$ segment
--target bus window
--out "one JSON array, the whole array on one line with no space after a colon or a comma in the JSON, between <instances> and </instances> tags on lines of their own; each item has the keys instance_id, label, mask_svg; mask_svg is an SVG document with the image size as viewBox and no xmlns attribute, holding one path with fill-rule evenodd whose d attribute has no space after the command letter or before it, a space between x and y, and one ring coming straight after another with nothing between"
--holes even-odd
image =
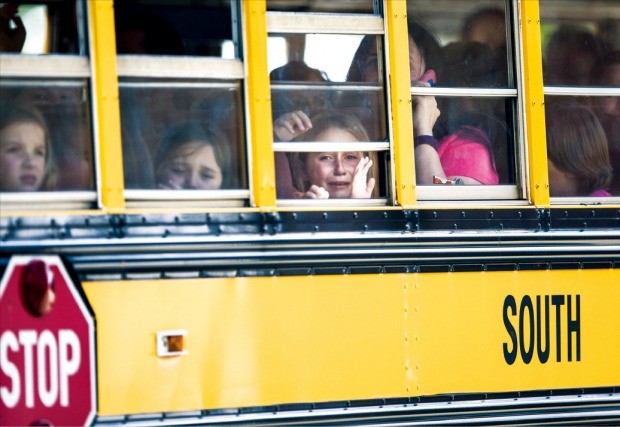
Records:
<instances>
[{"instance_id":1,"label":"bus window","mask_svg":"<svg viewBox=\"0 0 620 427\"><path fill-rule=\"evenodd\" d=\"M125 186L129 189L238 189L245 186L243 175L243 137L241 115L240 85L236 83L223 84L213 87L213 83L178 85L172 89L166 84L155 83L121 82L120 86L125 180ZM204 154L201 161L190 164L192 158L200 160L200 153ZM203 177L202 181L196 181L196 177ZM219 176L214 180L214 174Z\"/></svg>"},{"instance_id":2,"label":"bus window","mask_svg":"<svg viewBox=\"0 0 620 427\"><path fill-rule=\"evenodd\" d=\"M94 189L93 174L93 159L87 83L80 81L33 81L25 82L9 80L1 83L0 90L3 112L0 123L3 162L7 159L5 155L10 143L19 145L24 150L23 163L18 171L21 183L11 186L5 185L11 178L3 174L5 182L0 185L4 192L53 190L60 191L88 191ZM36 172L30 173L31 169L25 156L32 133L19 133L20 125L37 123L46 143L45 182L38 182ZM17 145L11 145L11 150L18 150Z\"/></svg>"},{"instance_id":3,"label":"bus window","mask_svg":"<svg viewBox=\"0 0 620 427\"><path fill-rule=\"evenodd\" d=\"M62 0L60 1L43 1L0 3L0 52L31 54L49 54L53 53L70 54L77 54L80 48L76 6L78 2L71 0Z\"/></svg>"},{"instance_id":4,"label":"bus window","mask_svg":"<svg viewBox=\"0 0 620 427\"><path fill-rule=\"evenodd\" d=\"M518 183L517 170L517 136L516 129L517 93L514 75L514 62L510 3L503 0L485 2L442 0L436 1L408 0L410 60L415 143L417 182L422 185L453 184L514 185ZM516 193L511 189L499 197L516 198ZM423 186L420 190L420 199L428 198ZM429 197L442 197L440 192L433 190ZM458 10L460 13L446 14L446 10Z\"/></svg>"},{"instance_id":5,"label":"bus window","mask_svg":"<svg viewBox=\"0 0 620 427\"><path fill-rule=\"evenodd\" d=\"M270 78L271 84L277 195L278 199L351 199L358 203L375 199L379 204L388 194L387 185L390 175L388 151L390 147L387 122L383 53L383 24L380 18L348 14L346 18L333 13L327 16L310 14L281 15L268 12ZM370 78L364 81L358 62L361 51L374 51L371 57L364 58ZM330 28L344 21L348 22L349 34L335 34ZM291 22L298 18L301 28Z\"/></svg>"},{"instance_id":6,"label":"bus window","mask_svg":"<svg viewBox=\"0 0 620 427\"><path fill-rule=\"evenodd\" d=\"M249 194L247 180L244 113L242 95L244 73L241 59L241 43L233 35L241 33L232 25L239 25L239 3L222 1L145 1L121 0L114 3L117 43L125 193L128 204L155 203L160 200L192 200L193 206L199 200L214 200L216 205L226 199L247 199Z\"/></svg>"},{"instance_id":7,"label":"bus window","mask_svg":"<svg viewBox=\"0 0 620 427\"><path fill-rule=\"evenodd\" d=\"M222 57L226 45L232 42L233 36L231 8L221 1L212 0L192 1L170 1L116 0L115 5L115 20L117 39L117 53L122 54L209 56Z\"/></svg>"},{"instance_id":8,"label":"bus window","mask_svg":"<svg viewBox=\"0 0 620 427\"><path fill-rule=\"evenodd\" d=\"M540 6L547 134L547 145L550 191L551 197L563 197L562 204L567 201L566 197L574 197L576 202L585 197L597 197L620 196L620 98L620 52L618 8L617 2L606 0L561 2L541 0Z\"/></svg>"}]
</instances>

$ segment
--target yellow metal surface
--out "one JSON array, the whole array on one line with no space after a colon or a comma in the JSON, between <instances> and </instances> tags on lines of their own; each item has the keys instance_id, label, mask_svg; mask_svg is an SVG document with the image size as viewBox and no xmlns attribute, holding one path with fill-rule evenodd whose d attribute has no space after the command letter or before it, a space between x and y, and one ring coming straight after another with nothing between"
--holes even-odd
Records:
<instances>
[{"instance_id":1,"label":"yellow metal surface","mask_svg":"<svg viewBox=\"0 0 620 427\"><path fill-rule=\"evenodd\" d=\"M617 334L620 329L620 270L560 270L321 276L224 278L149 281L87 282L82 285L97 318L98 414L102 415L273 405L297 402L318 402L468 392L488 392L620 385L620 341ZM185 329L184 344L188 355L157 358L155 336L158 331ZM548 333L548 359L541 363L536 342ZM534 319L541 318L546 326L545 296L549 296L549 326L537 331ZM568 316L580 332L571 332L572 360L568 360ZM531 361L524 363L520 342L528 354L532 342ZM513 363L507 363L503 347L510 353L517 349ZM542 318L537 311L537 296L542 303ZM560 355L558 360L557 327L560 331ZM534 327L534 339L529 338L530 324ZM515 330L516 348L509 330ZM514 300L514 313L509 303L511 295Z\"/></svg>"},{"instance_id":2,"label":"yellow metal surface","mask_svg":"<svg viewBox=\"0 0 620 427\"><path fill-rule=\"evenodd\" d=\"M111 212L122 210L125 206L123 193L124 187L119 102L115 34L113 0L108 0L87 1L90 20L91 58L93 65L93 77L95 93L94 112L96 125L95 130L98 134L99 152L100 179L99 183L103 208Z\"/></svg>"},{"instance_id":3,"label":"yellow metal surface","mask_svg":"<svg viewBox=\"0 0 620 427\"><path fill-rule=\"evenodd\" d=\"M620 299L620 269L600 270L557 270L419 274L409 299L412 315L412 329L415 334L414 365L420 367L416 391L424 395L454 392L499 392L503 391L607 386L620 384L620 311L617 306ZM571 332L571 344L572 360L569 359L568 327L579 328L579 333ZM504 345L509 354L513 354L514 360L509 365L504 354ZM514 308L509 304L511 295L514 299ZM509 334L513 329L515 333L515 342ZM579 340L580 360L576 359ZM550 311L546 312L546 296ZM568 313L569 296L571 307ZM546 361L544 354L549 349ZM540 319L540 333L537 326ZM532 325L534 334L530 335Z\"/></svg>"},{"instance_id":4,"label":"yellow metal surface","mask_svg":"<svg viewBox=\"0 0 620 427\"><path fill-rule=\"evenodd\" d=\"M244 65L246 72L247 106L249 129L249 140L251 144L251 171L252 183L251 192L253 205L265 210L272 210L276 207L275 178L275 165L273 147L273 132L270 84L268 72L267 55L266 1L262 0L242 1L243 12L245 51Z\"/></svg>"},{"instance_id":5,"label":"yellow metal surface","mask_svg":"<svg viewBox=\"0 0 620 427\"><path fill-rule=\"evenodd\" d=\"M386 11L385 17L389 50L389 66L390 74L389 81L391 97L392 129L394 140L394 166L396 199L397 203L405 208L414 207L416 198L415 189L415 168L413 148L413 132L408 40L407 15L407 2L385 1Z\"/></svg>"},{"instance_id":6,"label":"yellow metal surface","mask_svg":"<svg viewBox=\"0 0 620 427\"><path fill-rule=\"evenodd\" d=\"M404 383L403 288L401 283L390 281L388 276L355 276L331 277L273 277L85 283L84 288L96 315L97 331L99 415L265 405L281 403L359 399L406 394ZM155 351L155 335L158 330L183 329L189 331L184 341L188 355L168 358L157 358Z\"/></svg>"},{"instance_id":7,"label":"yellow metal surface","mask_svg":"<svg viewBox=\"0 0 620 427\"><path fill-rule=\"evenodd\" d=\"M539 5L537 0L521 0L519 4L520 25L522 37L523 57L523 72L525 123L529 169L529 195L531 203L538 207L545 207L550 205L546 142L544 98L542 68L542 56Z\"/></svg>"}]
</instances>

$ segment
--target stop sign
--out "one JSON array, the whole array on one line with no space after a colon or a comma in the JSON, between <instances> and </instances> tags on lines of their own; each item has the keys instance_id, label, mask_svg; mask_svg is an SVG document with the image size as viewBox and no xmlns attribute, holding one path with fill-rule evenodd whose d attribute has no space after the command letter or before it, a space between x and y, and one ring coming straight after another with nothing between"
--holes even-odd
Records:
<instances>
[{"instance_id":1,"label":"stop sign","mask_svg":"<svg viewBox=\"0 0 620 427\"><path fill-rule=\"evenodd\" d=\"M69 425L85 425L91 423L95 413L94 320L58 256L12 256L0 284L0 425L30 425L34 424Z\"/></svg>"}]
</instances>

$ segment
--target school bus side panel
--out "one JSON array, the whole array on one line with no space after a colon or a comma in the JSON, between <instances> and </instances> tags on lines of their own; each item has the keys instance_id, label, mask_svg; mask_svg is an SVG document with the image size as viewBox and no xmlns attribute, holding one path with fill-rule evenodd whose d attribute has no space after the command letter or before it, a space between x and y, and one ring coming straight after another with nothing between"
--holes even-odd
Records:
<instances>
[{"instance_id":1,"label":"school bus side panel","mask_svg":"<svg viewBox=\"0 0 620 427\"><path fill-rule=\"evenodd\" d=\"M616 269L596 270L550 270L292 277L261 277L183 280L88 282L83 285L97 318L99 404L100 415L269 405L299 402L316 402L455 393L594 387L620 385L620 371L614 368L620 359L620 312L616 309L620 296L620 275ZM187 355L161 358L155 352L156 331L185 328Z\"/></svg>"},{"instance_id":2,"label":"school bus side panel","mask_svg":"<svg viewBox=\"0 0 620 427\"><path fill-rule=\"evenodd\" d=\"M145 281L85 282L84 288L96 315L99 404L99 415L178 411L214 408L230 408L299 402L332 401L406 395L404 375L404 275L395 281L393 275L343 275L336 276L219 278ZM185 348L189 354L164 358L156 356L155 337L158 330L186 329Z\"/></svg>"},{"instance_id":3,"label":"school bus side panel","mask_svg":"<svg viewBox=\"0 0 620 427\"><path fill-rule=\"evenodd\" d=\"M417 337L413 356L419 372L419 394L483 392L611 386L620 384L620 309L620 271L616 269L552 270L440 273L419 274L408 304L413 308L411 327Z\"/></svg>"}]
</instances>

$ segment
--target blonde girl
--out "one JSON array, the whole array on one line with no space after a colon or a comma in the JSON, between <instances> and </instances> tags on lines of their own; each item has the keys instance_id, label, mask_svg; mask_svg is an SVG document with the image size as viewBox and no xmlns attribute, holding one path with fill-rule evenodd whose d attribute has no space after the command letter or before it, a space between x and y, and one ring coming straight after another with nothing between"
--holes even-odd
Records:
<instances>
[{"instance_id":1,"label":"blonde girl","mask_svg":"<svg viewBox=\"0 0 620 427\"><path fill-rule=\"evenodd\" d=\"M15 105L3 104L0 108L0 192L28 192L54 189L56 182L56 173L53 160L52 149L48 128L42 114L34 108L21 105Z\"/></svg>"}]
</instances>

